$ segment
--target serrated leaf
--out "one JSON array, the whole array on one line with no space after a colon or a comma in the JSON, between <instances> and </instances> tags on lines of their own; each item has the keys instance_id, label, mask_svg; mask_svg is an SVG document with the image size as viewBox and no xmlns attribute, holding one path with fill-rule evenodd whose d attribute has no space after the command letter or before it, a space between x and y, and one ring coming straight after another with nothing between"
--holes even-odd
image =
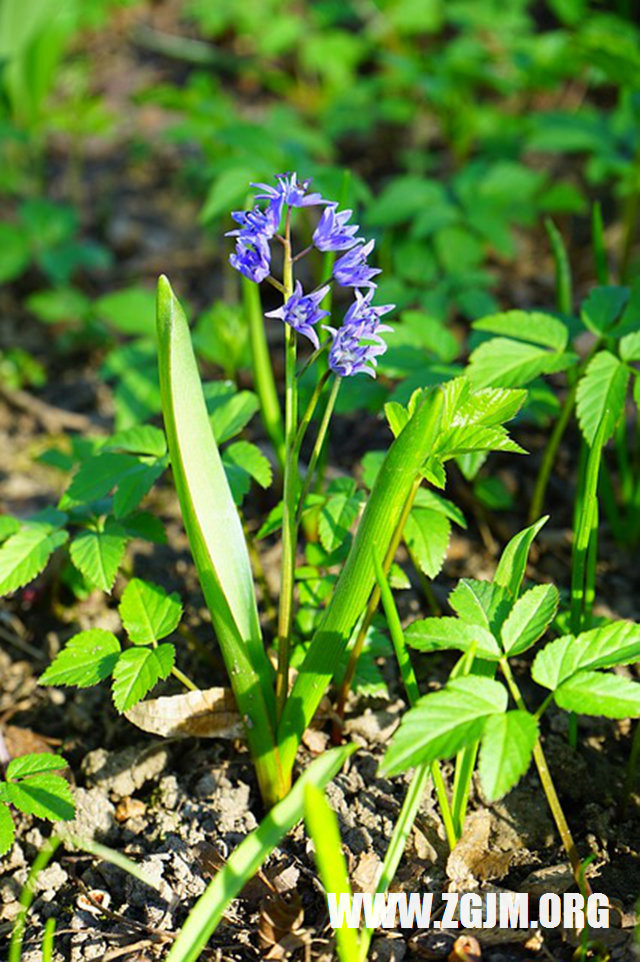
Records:
<instances>
[{"instance_id":1,"label":"serrated leaf","mask_svg":"<svg viewBox=\"0 0 640 962\"><path fill-rule=\"evenodd\" d=\"M494 576L494 582L506 588L514 598L518 596L524 576L529 552L533 541L537 534L548 519L548 516L543 516L538 521L519 532L509 541L502 554Z\"/></svg>"},{"instance_id":2,"label":"serrated leaf","mask_svg":"<svg viewBox=\"0 0 640 962\"><path fill-rule=\"evenodd\" d=\"M384 407L384 412L394 437L398 437L408 421L410 416L408 411L403 405L396 402L388 402Z\"/></svg>"},{"instance_id":3,"label":"serrated leaf","mask_svg":"<svg viewBox=\"0 0 640 962\"><path fill-rule=\"evenodd\" d=\"M127 537L131 539L138 538L159 544L167 544L167 536L163 524L160 519L146 511L140 511L128 515L119 521Z\"/></svg>"},{"instance_id":4,"label":"serrated leaf","mask_svg":"<svg viewBox=\"0 0 640 962\"><path fill-rule=\"evenodd\" d=\"M510 656L522 653L532 646L544 633L554 617L559 603L559 595L554 585L547 584L537 586L525 592L516 602L502 627L501 634L504 651Z\"/></svg>"},{"instance_id":5,"label":"serrated leaf","mask_svg":"<svg viewBox=\"0 0 640 962\"><path fill-rule=\"evenodd\" d=\"M640 360L640 331L634 331L621 338L619 343L620 355L624 361L629 362Z\"/></svg>"},{"instance_id":6,"label":"serrated leaf","mask_svg":"<svg viewBox=\"0 0 640 962\"><path fill-rule=\"evenodd\" d=\"M438 511L431 508L421 507L413 507L405 523L403 536L412 555L425 575L430 578L435 578L442 568L448 547L451 530L451 525L447 517Z\"/></svg>"},{"instance_id":7,"label":"serrated leaf","mask_svg":"<svg viewBox=\"0 0 640 962\"><path fill-rule=\"evenodd\" d=\"M53 821L73 819L75 814L73 798L70 787L66 780L58 775L46 773L34 775L19 782L9 782L6 787L8 796L11 803L22 812Z\"/></svg>"},{"instance_id":8,"label":"serrated leaf","mask_svg":"<svg viewBox=\"0 0 640 962\"><path fill-rule=\"evenodd\" d=\"M485 724L482 739L479 762L479 773L485 797L490 802L500 799L512 789L529 768L533 751L538 735L538 723L534 716L525 711L516 710L490 717Z\"/></svg>"},{"instance_id":9,"label":"serrated leaf","mask_svg":"<svg viewBox=\"0 0 640 962\"><path fill-rule=\"evenodd\" d=\"M379 769L381 775L393 775L419 764L429 764L438 759L450 757L466 746L480 739L487 719L493 715L503 713L507 709L508 697L506 689L497 681L477 676L468 676L449 682L443 690L423 697L404 716Z\"/></svg>"},{"instance_id":10,"label":"serrated leaf","mask_svg":"<svg viewBox=\"0 0 640 962\"><path fill-rule=\"evenodd\" d=\"M580 671L558 687L554 693L554 699L560 708L578 713L619 719L640 717L640 684L614 674L595 671Z\"/></svg>"},{"instance_id":11,"label":"serrated leaf","mask_svg":"<svg viewBox=\"0 0 640 962\"><path fill-rule=\"evenodd\" d=\"M21 524L19 520L9 515L0 515L0 541L5 541L10 536L20 530Z\"/></svg>"},{"instance_id":12,"label":"serrated leaf","mask_svg":"<svg viewBox=\"0 0 640 962\"><path fill-rule=\"evenodd\" d=\"M268 460L257 446L246 441L239 441L228 446L224 451L223 462L233 464L242 469L264 488L268 488L272 480L272 468Z\"/></svg>"},{"instance_id":13,"label":"serrated leaf","mask_svg":"<svg viewBox=\"0 0 640 962\"><path fill-rule=\"evenodd\" d=\"M466 529L467 523L462 510L454 503L428 488L420 487L417 492L414 503L416 507L429 508L440 513L455 523L460 527Z\"/></svg>"},{"instance_id":14,"label":"serrated leaf","mask_svg":"<svg viewBox=\"0 0 640 962\"><path fill-rule=\"evenodd\" d=\"M450 605L457 613L462 620L472 625L478 625L493 632L497 631L509 612L512 605L506 588L491 582L472 579L461 579L456 587L449 596L448 601Z\"/></svg>"},{"instance_id":15,"label":"serrated leaf","mask_svg":"<svg viewBox=\"0 0 640 962\"><path fill-rule=\"evenodd\" d=\"M234 385L229 382L212 382L203 386L209 420L216 440L219 445L229 440L238 434L257 412L259 405L257 397L253 392L247 391L236 392Z\"/></svg>"},{"instance_id":16,"label":"serrated leaf","mask_svg":"<svg viewBox=\"0 0 640 962\"><path fill-rule=\"evenodd\" d=\"M474 646L477 657L498 661L502 653L496 639L490 631L476 624L470 624L457 618L447 617L433 617L414 622L405 630L405 642L412 647L422 651L443 650L455 650L467 651Z\"/></svg>"},{"instance_id":17,"label":"serrated leaf","mask_svg":"<svg viewBox=\"0 0 640 962\"><path fill-rule=\"evenodd\" d=\"M474 329L488 332L547 347L559 352L564 351L568 342L569 332L567 326L559 319L551 315L536 311L512 310L485 317L473 322Z\"/></svg>"},{"instance_id":18,"label":"serrated leaf","mask_svg":"<svg viewBox=\"0 0 640 962\"><path fill-rule=\"evenodd\" d=\"M318 532L322 546L329 552L334 551L345 539L351 526L357 518L361 502L360 498L347 495L336 495L328 499L321 509L318 524Z\"/></svg>"},{"instance_id":19,"label":"serrated leaf","mask_svg":"<svg viewBox=\"0 0 640 962\"><path fill-rule=\"evenodd\" d=\"M123 452L160 458L164 457L167 452L166 439L163 431L152 425L137 425L119 432L112 436L104 446L102 450L106 452L110 451Z\"/></svg>"},{"instance_id":20,"label":"serrated leaf","mask_svg":"<svg viewBox=\"0 0 640 962\"><path fill-rule=\"evenodd\" d=\"M118 519L123 518L137 508L142 500L152 487L155 482L163 473L168 465L168 459L164 458L154 462L139 461L137 465L126 472L118 484L113 501L114 516Z\"/></svg>"},{"instance_id":21,"label":"serrated leaf","mask_svg":"<svg viewBox=\"0 0 640 962\"><path fill-rule=\"evenodd\" d=\"M6 804L0 802L0 856L5 855L12 847L15 836L15 828L11 813Z\"/></svg>"},{"instance_id":22,"label":"serrated leaf","mask_svg":"<svg viewBox=\"0 0 640 962\"><path fill-rule=\"evenodd\" d=\"M109 494L123 478L125 474L139 465L139 460L131 454L108 452L97 453L83 462L75 475L60 502L60 507L65 508L78 503L86 503L98 500Z\"/></svg>"},{"instance_id":23,"label":"serrated leaf","mask_svg":"<svg viewBox=\"0 0 640 962\"><path fill-rule=\"evenodd\" d=\"M537 654L532 667L532 676L537 683L552 690L578 671L609 668L619 665L632 664L640 660L640 626L632 622L619 621L581 633L577 638L567 635L550 642Z\"/></svg>"},{"instance_id":24,"label":"serrated leaf","mask_svg":"<svg viewBox=\"0 0 640 962\"><path fill-rule=\"evenodd\" d=\"M597 335L603 335L612 327L627 302L629 298L629 290L625 288L612 286L601 286L593 289L581 306L581 318L586 327Z\"/></svg>"},{"instance_id":25,"label":"serrated leaf","mask_svg":"<svg viewBox=\"0 0 640 962\"><path fill-rule=\"evenodd\" d=\"M6 776L8 780L14 780L30 775L52 771L58 771L67 767L67 763L61 756L47 753L31 753L12 759L6 769Z\"/></svg>"},{"instance_id":26,"label":"serrated leaf","mask_svg":"<svg viewBox=\"0 0 640 962\"><path fill-rule=\"evenodd\" d=\"M468 395L463 396L455 410L449 426L480 425L487 427L494 427L512 419L519 412L527 397L527 391L522 389L515 389L500 387L489 387L474 391Z\"/></svg>"},{"instance_id":27,"label":"serrated leaf","mask_svg":"<svg viewBox=\"0 0 640 962\"><path fill-rule=\"evenodd\" d=\"M70 546L70 556L74 565L85 577L92 584L103 591L110 592L118 570L123 558L127 541L127 536L124 528L112 518L107 517L102 530L84 529L76 535Z\"/></svg>"},{"instance_id":28,"label":"serrated leaf","mask_svg":"<svg viewBox=\"0 0 640 962\"><path fill-rule=\"evenodd\" d=\"M592 445L602 422L606 422L602 443L606 443L613 433L615 426L623 411L629 375L629 368L611 353L603 350L596 354L590 362L577 387L577 415L582 433L588 444Z\"/></svg>"},{"instance_id":29,"label":"serrated leaf","mask_svg":"<svg viewBox=\"0 0 640 962\"><path fill-rule=\"evenodd\" d=\"M471 354L466 372L474 387L481 388L490 386L513 387L522 387L540 375L553 373L564 370L572 365L576 359L575 354L552 352L545 348L512 339L497 337L481 344Z\"/></svg>"},{"instance_id":30,"label":"serrated leaf","mask_svg":"<svg viewBox=\"0 0 640 962\"><path fill-rule=\"evenodd\" d=\"M19 529L6 540L0 549L0 594L7 594L29 583L44 569L51 554L68 540L68 533L59 529L67 520L67 515L53 509L48 509L23 522Z\"/></svg>"},{"instance_id":31,"label":"serrated leaf","mask_svg":"<svg viewBox=\"0 0 640 962\"><path fill-rule=\"evenodd\" d=\"M182 615L182 604L176 592L168 594L160 586L134 577L128 584L122 596L119 606L119 613L130 640L135 644L146 645L162 639L173 632L179 623Z\"/></svg>"},{"instance_id":32,"label":"serrated leaf","mask_svg":"<svg viewBox=\"0 0 640 962\"><path fill-rule=\"evenodd\" d=\"M389 569L388 578L390 587L396 590L403 590L411 588L411 583L406 573L401 566L394 562Z\"/></svg>"},{"instance_id":33,"label":"serrated leaf","mask_svg":"<svg viewBox=\"0 0 640 962\"><path fill-rule=\"evenodd\" d=\"M454 427L443 433L438 442L438 455L444 460L463 455L478 452L501 451L515 453L526 453L523 448L510 438L507 431L504 427L488 427L470 424Z\"/></svg>"},{"instance_id":34,"label":"serrated leaf","mask_svg":"<svg viewBox=\"0 0 640 962\"><path fill-rule=\"evenodd\" d=\"M97 628L81 632L72 637L39 679L41 685L71 685L79 687L88 687L96 684L110 676L120 654L120 643L113 633Z\"/></svg>"},{"instance_id":35,"label":"serrated leaf","mask_svg":"<svg viewBox=\"0 0 640 962\"><path fill-rule=\"evenodd\" d=\"M175 658L175 650L172 644L163 644L155 648L136 647L126 650L119 658L113 672L112 696L115 707L121 713L129 709L142 699L160 679L166 679L171 671Z\"/></svg>"}]
</instances>

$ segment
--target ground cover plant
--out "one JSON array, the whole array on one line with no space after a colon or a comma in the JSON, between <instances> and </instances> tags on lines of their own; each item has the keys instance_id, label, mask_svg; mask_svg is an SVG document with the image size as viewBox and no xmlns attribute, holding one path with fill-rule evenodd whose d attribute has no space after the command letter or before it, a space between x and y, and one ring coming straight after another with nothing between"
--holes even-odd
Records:
<instances>
[{"instance_id":1,"label":"ground cover plant","mask_svg":"<svg viewBox=\"0 0 640 962\"><path fill-rule=\"evenodd\" d=\"M11 960L114 958L368 958L623 960L634 958L638 894L639 618L634 558L638 537L638 30L627 4L450 2L154 4L121 0L32 4L0 0L0 303L0 442L6 455L0 474L0 930ZM541 892L605 892L612 902L612 929L531 931L405 931L366 914L359 931L330 927L325 893L496 892L529 893L532 914Z\"/></svg>"}]
</instances>

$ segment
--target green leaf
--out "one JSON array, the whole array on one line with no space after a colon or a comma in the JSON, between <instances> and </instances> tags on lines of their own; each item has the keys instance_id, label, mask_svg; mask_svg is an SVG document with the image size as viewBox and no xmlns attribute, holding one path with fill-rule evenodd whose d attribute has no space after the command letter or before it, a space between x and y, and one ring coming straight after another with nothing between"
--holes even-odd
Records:
<instances>
[{"instance_id":1,"label":"green leaf","mask_svg":"<svg viewBox=\"0 0 640 962\"><path fill-rule=\"evenodd\" d=\"M67 763L61 756L47 753L30 753L11 760L6 771L6 776L8 780L15 780L30 775L53 771L58 771L67 767Z\"/></svg>"},{"instance_id":2,"label":"green leaf","mask_svg":"<svg viewBox=\"0 0 640 962\"><path fill-rule=\"evenodd\" d=\"M0 225L0 284L11 281L23 273L29 263L30 253L28 239L23 228L3 221Z\"/></svg>"},{"instance_id":3,"label":"green leaf","mask_svg":"<svg viewBox=\"0 0 640 962\"><path fill-rule=\"evenodd\" d=\"M151 463L141 461L134 467L127 471L118 483L118 487L113 500L113 509L115 518L120 519L129 514L138 507L140 503L152 487L155 482L164 472L168 464L168 460L165 458Z\"/></svg>"},{"instance_id":4,"label":"green leaf","mask_svg":"<svg viewBox=\"0 0 640 962\"><path fill-rule=\"evenodd\" d=\"M160 277L157 307L160 381L164 421L173 474L183 519L201 584L241 715L247 719L247 734L264 797L271 800L280 776L275 757L275 703L273 687L273 669L267 657L260 630L251 565L240 519L232 497L210 424L186 319L166 277Z\"/></svg>"},{"instance_id":5,"label":"green leaf","mask_svg":"<svg viewBox=\"0 0 640 962\"><path fill-rule=\"evenodd\" d=\"M283 764L287 769L293 764L301 733L309 723L334 673L360 614L364 609L375 583L373 552L384 558L401 517L412 488L429 454L440 427L444 397L440 387L422 392L420 402L404 429L389 449L361 518L346 561L318 628L315 633L284 709L278 732Z\"/></svg>"},{"instance_id":6,"label":"green leaf","mask_svg":"<svg viewBox=\"0 0 640 962\"><path fill-rule=\"evenodd\" d=\"M257 395L249 391L236 392L235 387L232 382L209 382L203 388L209 419L217 445L222 444L239 434L257 411L259 406Z\"/></svg>"},{"instance_id":7,"label":"green leaf","mask_svg":"<svg viewBox=\"0 0 640 962\"><path fill-rule=\"evenodd\" d=\"M137 425L114 434L104 446L102 451L120 451L135 454L163 458L167 451L166 439L163 431L151 425Z\"/></svg>"},{"instance_id":8,"label":"green leaf","mask_svg":"<svg viewBox=\"0 0 640 962\"><path fill-rule=\"evenodd\" d=\"M576 638L570 635L564 636L549 643L537 654L532 667L532 676L537 683L552 690L577 672L586 669L600 669L640 662L640 625L624 621L616 622L583 632Z\"/></svg>"},{"instance_id":9,"label":"green leaf","mask_svg":"<svg viewBox=\"0 0 640 962\"><path fill-rule=\"evenodd\" d=\"M15 828L11 813L7 805L0 802L0 856L4 856L12 847L15 836Z\"/></svg>"},{"instance_id":10,"label":"green leaf","mask_svg":"<svg viewBox=\"0 0 640 962\"><path fill-rule=\"evenodd\" d=\"M607 442L613 433L615 426L623 411L629 375L629 368L611 353L603 350L596 354L590 362L577 387L577 415L582 433L588 444L592 445L602 422L605 421L604 434L602 440L603 444Z\"/></svg>"},{"instance_id":11,"label":"green leaf","mask_svg":"<svg viewBox=\"0 0 640 962\"><path fill-rule=\"evenodd\" d=\"M485 797L488 802L496 801L509 792L529 768L533 751L538 735L538 723L534 716L525 711L515 710L491 717L486 722L482 738L479 763L479 773Z\"/></svg>"},{"instance_id":12,"label":"green leaf","mask_svg":"<svg viewBox=\"0 0 640 962\"><path fill-rule=\"evenodd\" d=\"M563 352L567 346L569 334L567 326L560 320L552 315L536 311L511 310L507 312L492 315L473 322L474 329L508 337L546 347L558 352Z\"/></svg>"},{"instance_id":13,"label":"green leaf","mask_svg":"<svg viewBox=\"0 0 640 962\"><path fill-rule=\"evenodd\" d=\"M508 704L508 695L505 687L495 680L477 676L467 676L449 682L443 690L423 697L404 716L379 769L380 775L386 776L397 774L412 766L431 763L439 759L451 757L467 745L472 744L480 739L487 719L494 715L505 712Z\"/></svg>"},{"instance_id":14,"label":"green leaf","mask_svg":"<svg viewBox=\"0 0 640 962\"><path fill-rule=\"evenodd\" d=\"M134 286L104 295L94 302L94 313L109 322L112 326L126 334L152 335L155 330L155 297L152 291L138 286Z\"/></svg>"},{"instance_id":15,"label":"green leaf","mask_svg":"<svg viewBox=\"0 0 640 962\"><path fill-rule=\"evenodd\" d=\"M19 782L9 782L6 786L7 794L10 802L22 812L53 821L73 819L75 814L73 798L69 784L61 776L47 773L32 776Z\"/></svg>"},{"instance_id":16,"label":"green leaf","mask_svg":"<svg viewBox=\"0 0 640 962\"><path fill-rule=\"evenodd\" d=\"M20 530L21 524L19 520L9 515L0 515L0 541L5 541L10 536Z\"/></svg>"},{"instance_id":17,"label":"green leaf","mask_svg":"<svg viewBox=\"0 0 640 962\"><path fill-rule=\"evenodd\" d=\"M307 830L315 848L315 859L321 882L326 892L351 895L351 887L349 881L346 861L344 856L337 817L328 803L323 792L310 783L305 790L304 803L305 819ZM343 925L335 931L339 962L359 962L361 957L359 936L356 930Z\"/></svg>"},{"instance_id":18,"label":"green leaf","mask_svg":"<svg viewBox=\"0 0 640 962\"><path fill-rule=\"evenodd\" d=\"M328 552L334 551L345 539L360 510L361 497L344 494L339 494L328 499L321 509L318 524L318 532L322 546Z\"/></svg>"},{"instance_id":19,"label":"green leaf","mask_svg":"<svg viewBox=\"0 0 640 962\"><path fill-rule=\"evenodd\" d=\"M105 592L110 592L118 570L123 558L127 542L127 536L123 527L112 518L108 517L104 523L102 530L84 529L76 535L70 546L70 557L75 567L87 578L89 582Z\"/></svg>"},{"instance_id":20,"label":"green leaf","mask_svg":"<svg viewBox=\"0 0 640 962\"><path fill-rule=\"evenodd\" d=\"M128 584L122 596L119 606L120 617L131 641L137 645L147 645L166 637L176 629L182 615L182 606L177 593L167 594L160 586L134 577Z\"/></svg>"},{"instance_id":21,"label":"green leaf","mask_svg":"<svg viewBox=\"0 0 640 962\"><path fill-rule=\"evenodd\" d=\"M559 595L554 585L549 584L537 586L525 592L516 602L502 627L501 635L504 651L510 656L522 653L532 646L544 633L554 617L559 603Z\"/></svg>"},{"instance_id":22,"label":"green leaf","mask_svg":"<svg viewBox=\"0 0 640 962\"><path fill-rule=\"evenodd\" d=\"M23 522L20 528L6 540L0 549L0 595L8 594L32 581L44 568L52 553L68 540L68 532L58 529L67 522L67 515L53 509L48 509Z\"/></svg>"},{"instance_id":23,"label":"green leaf","mask_svg":"<svg viewBox=\"0 0 640 962\"><path fill-rule=\"evenodd\" d=\"M620 355L625 362L640 361L640 331L634 331L622 337L619 343Z\"/></svg>"},{"instance_id":24,"label":"green leaf","mask_svg":"<svg viewBox=\"0 0 640 962\"><path fill-rule=\"evenodd\" d=\"M347 758L354 752L354 746L348 745L329 750L314 760L304 770L287 795L265 816L260 825L234 848L224 866L220 869L190 912L167 957L166 962L196 962L221 920L228 906L271 854L280 841L302 817L306 787L310 784L323 787L339 772Z\"/></svg>"},{"instance_id":25,"label":"green leaf","mask_svg":"<svg viewBox=\"0 0 640 962\"><path fill-rule=\"evenodd\" d=\"M466 651L475 646L476 656L496 661L500 658L502 653L496 640L490 631L476 624L470 624L454 617L433 617L413 622L405 632L406 643L419 650L425 651L454 649Z\"/></svg>"},{"instance_id":26,"label":"green leaf","mask_svg":"<svg viewBox=\"0 0 640 962\"><path fill-rule=\"evenodd\" d=\"M424 508L428 508L441 514L462 528L466 529L467 523L463 513L457 505L431 489L420 487L417 492L414 502L416 507Z\"/></svg>"},{"instance_id":27,"label":"green leaf","mask_svg":"<svg viewBox=\"0 0 640 962\"><path fill-rule=\"evenodd\" d=\"M449 596L448 601L450 605L458 614L463 621L473 625L478 625L494 632L498 631L500 626L510 611L511 603L506 588L491 582L469 579L461 579L457 586Z\"/></svg>"},{"instance_id":28,"label":"green leaf","mask_svg":"<svg viewBox=\"0 0 640 962\"><path fill-rule=\"evenodd\" d=\"M119 484L127 473L138 468L139 460L130 454L107 452L101 452L83 462L60 502L60 506L64 508L80 503L86 503L101 499Z\"/></svg>"},{"instance_id":29,"label":"green leaf","mask_svg":"<svg viewBox=\"0 0 640 962\"><path fill-rule=\"evenodd\" d=\"M581 304L581 318L586 327L597 335L604 335L612 327L628 300L629 292L627 288L611 286L603 286L593 288L586 300Z\"/></svg>"},{"instance_id":30,"label":"green leaf","mask_svg":"<svg viewBox=\"0 0 640 962\"><path fill-rule=\"evenodd\" d=\"M424 574L431 578L435 578L442 568L448 547L451 530L450 522L445 515L438 511L430 508L414 507L411 511L405 523L403 536L411 553L415 558Z\"/></svg>"},{"instance_id":31,"label":"green leaf","mask_svg":"<svg viewBox=\"0 0 640 962\"><path fill-rule=\"evenodd\" d=\"M456 406L453 416L453 425L481 425L487 427L499 426L515 417L527 398L527 390L519 389L491 387L473 391L469 396L463 396L460 404Z\"/></svg>"},{"instance_id":32,"label":"green leaf","mask_svg":"<svg viewBox=\"0 0 640 962\"><path fill-rule=\"evenodd\" d=\"M167 643L154 648L137 647L128 649L121 654L113 671L113 679L112 694L115 707L122 714L142 699L160 679L166 679L170 673L175 661L175 650L173 645Z\"/></svg>"},{"instance_id":33,"label":"green leaf","mask_svg":"<svg viewBox=\"0 0 640 962\"><path fill-rule=\"evenodd\" d=\"M224 451L223 462L233 464L242 469L264 488L268 488L272 481L272 469L268 460L257 446L246 441L240 441L228 446Z\"/></svg>"},{"instance_id":34,"label":"green leaf","mask_svg":"<svg viewBox=\"0 0 640 962\"><path fill-rule=\"evenodd\" d=\"M145 511L140 511L128 515L120 521L121 526L129 539L137 538L159 544L167 544L167 538L163 523L155 516Z\"/></svg>"},{"instance_id":35,"label":"green leaf","mask_svg":"<svg viewBox=\"0 0 640 962\"><path fill-rule=\"evenodd\" d=\"M576 359L574 354L553 352L541 347L510 339L497 337L481 344L472 352L466 372L475 387L482 388L492 385L506 387L521 387L543 374L549 374L564 370L572 365Z\"/></svg>"},{"instance_id":36,"label":"green leaf","mask_svg":"<svg viewBox=\"0 0 640 962\"><path fill-rule=\"evenodd\" d=\"M494 576L495 583L506 588L514 598L518 596L524 576L530 547L534 539L549 517L544 516L536 522L515 535L509 542L503 552Z\"/></svg>"},{"instance_id":37,"label":"green leaf","mask_svg":"<svg viewBox=\"0 0 640 962\"><path fill-rule=\"evenodd\" d=\"M554 692L554 699L560 708L578 713L618 719L640 717L640 684L614 674L595 671L581 671L562 683Z\"/></svg>"},{"instance_id":38,"label":"green leaf","mask_svg":"<svg viewBox=\"0 0 640 962\"><path fill-rule=\"evenodd\" d=\"M43 322L49 324L69 323L74 324L83 322L88 316L91 305L89 298L76 288L70 287L60 287L52 289L37 291L27 297L25 302L28 309L32 312Z\"/></svg>"},{"instance_id":39,"label":"green leaf","mask_svg":"<svg viewBox=\"0 0 640 962\"><path fill-rule=\"evenodd\" d=\"M89 687L98 683L111 675L121 651L118 639L110 632L99 628L81 632L72 637L39 679L41 685L70 685L80 687Z\"/></svg>"}]
</instances>

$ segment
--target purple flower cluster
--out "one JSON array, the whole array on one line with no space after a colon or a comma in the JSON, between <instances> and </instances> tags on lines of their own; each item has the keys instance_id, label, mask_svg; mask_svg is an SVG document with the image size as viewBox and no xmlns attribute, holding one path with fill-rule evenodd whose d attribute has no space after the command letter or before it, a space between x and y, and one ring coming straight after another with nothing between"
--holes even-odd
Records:
<instances>
[{"instance_id":1,"label":"purple flower cluster","mask_svg":"<svg viewBox=\"0 0 640 962\"><path fill-rule=\"evenodd\" d=\"M236 250L229 258L232 266L256 284L271 276L271 241L277 237L284 209L319 206L324 208L312 238L314 247L323 252L344 252L333 264L332 278L339 286L355 288L355 300L348 310L339 329L322 325L331 335L328 362L332 371L340 376L350 376L362 372L375 376L376 358L387 350L382 334L392 329L380 323L380 317L393 309L394 305L375 306L370 304L378 284L373 280L381 271L367 264L367 258L374 248L374 241L358 237L358 225L350 224L351 210L339 211L337 203L325 200L319 193L309 192L310 179L299 181L296 173L276 175L276 187L261 183L251 184L260 191L255 196L255 200L267 202L265 210L257 204L252 210L232 212L232 218L240 226L227 234L236 238ZM265 316L278 318L309 339L317 350L320 345L315 326L330 313L321 309L320 304L329 290L328 284L308 294L304 293L301 283L296 280L295 289L282 306Z\"/></svg>"}]
</instances>

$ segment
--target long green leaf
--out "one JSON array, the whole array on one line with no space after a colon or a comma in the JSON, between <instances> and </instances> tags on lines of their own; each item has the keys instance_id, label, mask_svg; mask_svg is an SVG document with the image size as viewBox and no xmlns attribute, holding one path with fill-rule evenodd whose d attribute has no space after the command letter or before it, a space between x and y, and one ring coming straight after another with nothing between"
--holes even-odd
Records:
<instances>
[{"instance_id":1,"label":"long green leaf","mask_svg":"<svg viewBox=\"0 0 640 962\"><path fill-rule=\"evenodd\" d=\"M310 784L323 787L335 776L355 747L348 745L330 750L312 762L295 784L289 794L271 810L258 827L235 848L225 865L217 874L194 906L168 956L166 962L195 962L219 923L228 905L268 857L284 835L302 818L306 786Z\"/></svg>"},{"instance_id":2,"label":"long green leaf","mask_svg":"<svg viewBox=\"0 0 640 962\"><path fill-rule=\"evenodd\" d=\"M352 631L366 604L375 582L373 551L384 557L400 519L413 484L431 450L441 420L443 401L442 391L437 389L428 394L389 449L375 482L346 562L320 626L314 636L285 707L278 732L278 740L282 754L282 764L287 772L292 766L301 736L313 716L345 649Z\"/></svg>"},{"instance_id":3,"label":"long green leaf","mask_svg":"<svg viewBox=\"0 0 640 962\"><path fill-rule=\"evenodd\" d=\"M158 284L158 333L160 386L165 427L173 474L185 526L199 577L220 645L240 713L246 720L248 738L265 800L271 800L287 788L275 789L278 768L274 742L275 706L272 683L273 671L264 649L260 630L251 568L241 523L210 426L187 321L166 277L160 277Z\"/></svg>"},{"instance_id":4,"label":"long green leaf","mask_svg":"<svg viewBox=\"0 0 640 962\"><path fill-rule=\"evenodd\" d=\"M337 895L352 894L337 818L326 799L323 792L312 784L306 786L304 804L306 826L315 848L315 859L320 877L326 892L331 892ZM339 962L359 962L360 958L359 936L356 930L343 925L336 932L336 944Z\"/></svg>"}]
</instances>

